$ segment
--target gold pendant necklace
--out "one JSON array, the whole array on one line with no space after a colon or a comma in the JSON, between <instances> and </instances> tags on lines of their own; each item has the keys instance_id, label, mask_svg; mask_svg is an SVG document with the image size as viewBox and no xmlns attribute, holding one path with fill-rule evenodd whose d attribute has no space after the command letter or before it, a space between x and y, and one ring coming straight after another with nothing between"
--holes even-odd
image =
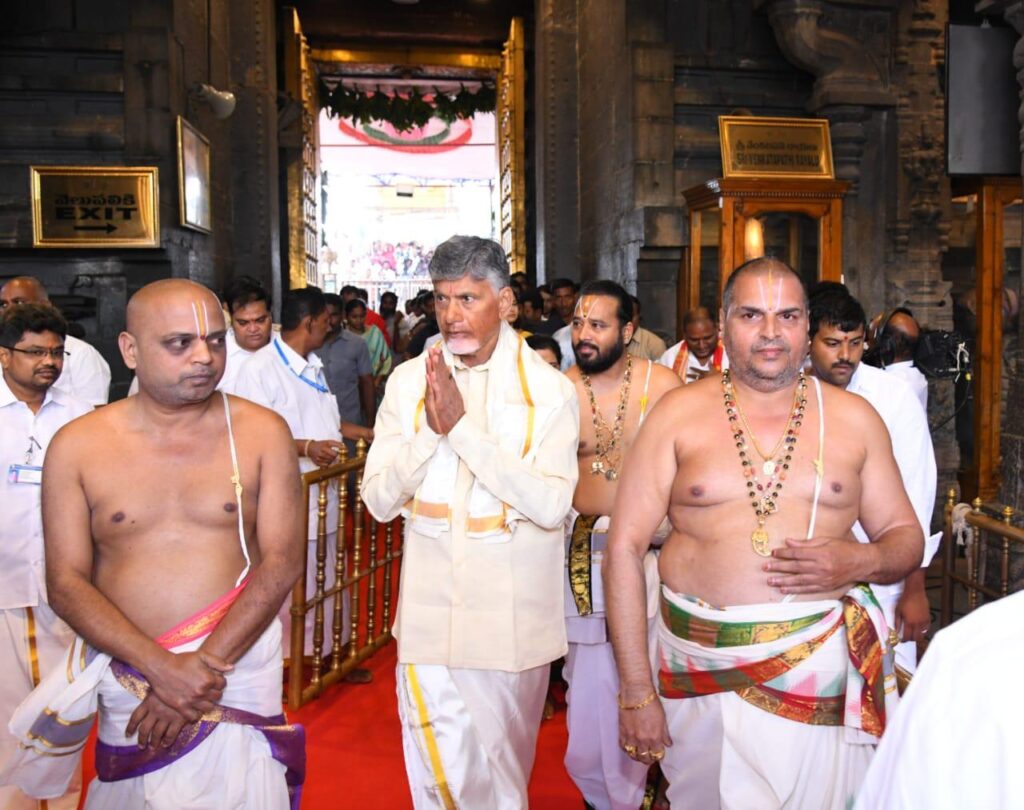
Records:
<instances>
[{"instance_id":1,"label":"gold pendant necklace","mask_svg":"<svg viewBox=\"0 0 1024 810\"><path fill-rule=\"evenodd\" d=\"M757 524L750 537L753 551L760 556L767 557L771 554L770 537L765 526L768 516L777 512L777 501L789 469L806 406L806 378L801 371L794 398L794 404L780 443L767 459L758 447L757 452L765 461L761 468L762 472L768 479L765 483L759 479L752 462L748 457L745 433L749 433L752 443L756 446L756 441L740 408L728 369L722 375L725 408L741 463L751 504L755 511ZM783 453L781 462L776 463L773 458L781 449Z\"/></svg>"},{"instance_id":2,"label":"gold pendant necklace","mask_svg":"<svg viewBox=\"0 0 1024 810\"><path fill-rule=\"evenodd\" d=\"M617 480L620 458L619 447L623 426L625 413L628 407L631 378L632 356L627 354L626 365L613 427L609 428L596 402L590 379L584 372L580 375L589 398L596 441L595 454L597 458L591 465L591 474L603 476L609 482Z\"/></svg>"}]
</instances>

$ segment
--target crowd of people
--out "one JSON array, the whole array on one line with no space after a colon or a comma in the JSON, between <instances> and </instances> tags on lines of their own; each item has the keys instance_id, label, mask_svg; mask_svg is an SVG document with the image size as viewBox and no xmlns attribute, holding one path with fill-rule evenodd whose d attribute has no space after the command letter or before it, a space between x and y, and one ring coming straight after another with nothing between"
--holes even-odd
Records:
<instances>
[{"instance_id":1,"label":"crowd of people","mask_svg":"<svg viewBox=\"0 0 1024 810\"><path fill-rule=\"evenodd\" d=\"M681 340L671 346L641 325L641 302L614 281L557 279L533 289L491 240L454 236L437 247L428 263L432 286L404 303L388 292L375 304L354 285L330 295L312 287L286 292L276 326L269 293L253 278L236 278L220 297L193 281L167 280L146 285L131 298L118 348L135 377L134 394L107 405L110 370L89 345L73 339L37 279L17 278L0 287L0 445L5 455L3 573L0 711L10 730L0 738L0 806L77 807L81 786L79 756L98 713L97 779L88 790L88 807L293 807L303 780L303 731L281 716L282 644L292 620L285 602L305 563L309 596L315 584L316 508L302 502L298 473L331 465L368 442L361 497L376 520L406 519L397 619L397 708L413 804L418 808L523 809L554 662L564 659L569 736L564 764L588 808L912 808L918 785L944 777L927 771L927 747L955 744L953 728L907 743L935 682L930 653L903 708L897 687L916 672L918 647L931 625L923 575L939 543L930 530L937 474L919 373L909 361L917 331L911 312L896 313L877 324L872 343L892 349L881 369L862 362L870 330L863 308L842 284L822 282L808 293L797 273L775 258L758 258L736 269L725 286L719 315L701 307L684 315ZM327 525L337 526L338 498L330 493ZM927 806L954 806L951 791ZM947 653L933 667L958 666Z\"/></svg>"}]
</instances>

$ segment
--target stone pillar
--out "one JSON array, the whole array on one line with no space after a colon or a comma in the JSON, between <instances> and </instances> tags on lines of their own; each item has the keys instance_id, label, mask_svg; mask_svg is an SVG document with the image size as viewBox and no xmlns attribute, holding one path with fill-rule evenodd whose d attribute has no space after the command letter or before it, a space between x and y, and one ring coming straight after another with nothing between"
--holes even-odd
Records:
<instances>
[{"instance_id":1,"label":"stone pillar","mask_svg":"<svg viewBox=\"0 0 1024 810\"><path fill-rule=\"evenodd\" d=\"M577 17L576 0L537 0L534 72L535 77L536 199L536 276L538 285L557 277L579 278L579 171L578 148Z\"/></svg>"},{"instance_id":2,"label":"stone pillar","mask_svg":"<svg viewBox=\"0 0 1024 810\"><path fill-rule=\"evenodd\" d=\"M231 36L230 88L237 98L236 109L230 120L233 156L232 170L234 238L235 262L232 275L248 274L261 281L272 294L276 308L280 306L281 296L279 195L278 190L277 83L275 4L267 0L230 0Z\"/></svg>"},{"instance_id":3,"label":"stone pillar","mask_svg":"<svg viewBox=\"0 0 1024 810\"><path fill-rule=\"evenodd\" d=\"M939 0L881 0L868 9L854 0L762 0L759 6L766 11L784 56L816 77L807 110L830 120L836 176L852 183L844 204L844 280L870 316L898 304L910 307L924 327L952 329L951 285L942 279L941 256L946 247L949 225L949 186L944 163L944 95L937 77L944 58L945 4ZM933 435L939 473L939 495L955 482L959 459L952 420ZM952 384L943 382L931 384L928 414L933 425L947 420L953 410Z\"/></svg>"}]
</instances>

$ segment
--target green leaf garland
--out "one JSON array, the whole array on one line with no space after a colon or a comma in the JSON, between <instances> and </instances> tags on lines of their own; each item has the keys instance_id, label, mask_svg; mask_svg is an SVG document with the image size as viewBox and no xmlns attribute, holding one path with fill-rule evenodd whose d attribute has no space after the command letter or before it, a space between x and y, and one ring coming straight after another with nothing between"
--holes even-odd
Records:
<instances>
[{"instance_id":1,"label":"green leaf garland","mask_svg":"<svg viewBox=\"0 0 1024 810\"><path fill-rule=\"evenodd\" d=\"M364 125L374 121L389 122L398 132L407 132L427 125L432 118L436 118L449 125L458 119L469 119L479 112L494 112L496 105L496 88L490 84L484 84L475 94L463 85L456 94L442 93L435 86L433 97L428 99L416 87L407 95L385 93L378 86L374 92L366 93L358 88L347 88L339 82L332 91L321 82L321 104L332 118L346 118Z\"/></svg>"}]
</instances>

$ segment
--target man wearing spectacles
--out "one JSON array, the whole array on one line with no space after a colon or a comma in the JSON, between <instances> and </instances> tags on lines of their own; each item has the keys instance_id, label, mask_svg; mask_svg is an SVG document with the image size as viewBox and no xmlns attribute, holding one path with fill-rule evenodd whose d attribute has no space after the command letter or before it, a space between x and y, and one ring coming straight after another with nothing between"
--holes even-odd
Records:
<instances>
[{"instance_id":1,"label":"man wearing spectacles","mask_svg":"<svg viewBox=\"0 0 1024 810\"><path fill-rule=\"evenodd\" d=\"M111 379L110 365L95 348L88 343L71 335L66 335L65 342L66 356L62 371L55 384L57 390L84 400L95 407L108 404ZM0 310L21 303L51 304L46 289L37 279L29 276L21 276L6 281L0 289Z\"/></svg>"},{"instance_id":2,"label":"man wearing spectacles","mask_svg":"<svg viewBox=\"0 0 1024 810\"><path fill-rule=\"evenodd\" d=\"M5 308L0 316L0 461L4 473L0 481L0 502L3 506L3 519L0 523L0 715L4 723L38 683L41 675L58 664L75 634L50 610L43 585L43 539L40 506L40 485L44 459L51 437L67 423L93 407L55 387L65 360L66 323L56 309L40 304L21 304ZM51 808L73 808L77 806L82 781L78 770L65 796L48 802ZM16 787L0 787L0 807L21 806L31 801ZM6 732L0 736L0 771L5 767L17 744Z\"/></svg>"}]
</instances>

